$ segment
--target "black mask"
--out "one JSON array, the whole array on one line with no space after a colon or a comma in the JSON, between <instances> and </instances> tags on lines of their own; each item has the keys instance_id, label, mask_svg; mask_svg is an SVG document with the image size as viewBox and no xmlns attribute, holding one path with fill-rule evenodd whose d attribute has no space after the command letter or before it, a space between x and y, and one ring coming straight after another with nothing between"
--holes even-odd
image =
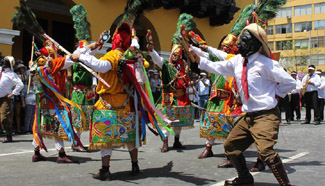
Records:
<instances>
[{"instance_id":1,"label":"black mask","mask_svg":"<svg viewBox=\"0 0 325 186\"><path fill-rule=\"evenodd\" d=\"M248 57L253 54L255 53L260 49L262 45L260 41L252 34L247 30L244 30L240 38L239 39L237 46L238 49L240 54L244 57Z\"/></svg>"}]
</instances>

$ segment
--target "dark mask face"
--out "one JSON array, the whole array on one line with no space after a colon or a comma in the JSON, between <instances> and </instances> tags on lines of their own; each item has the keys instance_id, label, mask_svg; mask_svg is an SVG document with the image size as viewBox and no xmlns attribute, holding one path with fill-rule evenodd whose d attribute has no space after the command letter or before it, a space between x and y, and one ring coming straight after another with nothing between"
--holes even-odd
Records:
<instances>
[{"instance_id":1,"label":"dark mask face","mask_svg":"<svg viewBox=\"0 0 325 186\"><path fill-rule=\"evenodd\" d=\"M240 38L239 39L237 46L238 49L240 54L244 57L248 57L253 54L257 52L261 47L262 45L260 41L252 34L249 31L245 30L244 30Z\"/></svg>"}]
</instances>

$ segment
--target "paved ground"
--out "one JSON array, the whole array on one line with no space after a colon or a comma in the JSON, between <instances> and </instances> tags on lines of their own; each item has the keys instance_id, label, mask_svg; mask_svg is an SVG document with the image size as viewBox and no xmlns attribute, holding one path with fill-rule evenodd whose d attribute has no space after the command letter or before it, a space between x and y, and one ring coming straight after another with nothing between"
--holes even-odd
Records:
<instances>
[{"instance_id":1,"label":"paved ground","mask_svg":"<svg viewBox=\"0 0 325 186\"><path fill-rule=\"evenodd\" d=\"M53 185L67 186L94 185L169 185L223 185L224 180L235 176L235 171L233 168L227 169L218 169L217 164L223 162L223 150L222 143L218 143L213 147L214 157L201 160L197 159L197 155L203 150L205 141L199 138L199 123L195 122L196 128L183 131L181 139L186 149L177 151L173 149L166 153L160 153L161 141L152 134L148 134L147 144L140 148L139 159L139 163L141 170L141 175L134 177L129 175L131 165L128 152L124 149L118 149L114 150L111 164L112 180L108 182L102 182L91 178L92 174L96 173L101 166L100 156L100 152L82 153L72 152L66 142L67 154L72 156L73 160L79 160L79 163L71 164L58 164L55 162L57 153L54 149L54 143L50 140L46 140L46 144L50 149L48 153L42 152L42 154L48 157L48 161L44 162L32 163L31 159L33 152L33 148L31 144L32 139L32 135L18 135L14 136L15 143L5 144L0 143L0 185L7 186L25 186L40 185L44 186ZM276 149L282 157L290 179L293 184L301 186L312 185L325 185L325 179L324 175L325 169L324 147L325 122L320 125L302 125L295 122L289 125L283 124L280 129L278 144L276 145ZM268 168L266 171L254 175L257 186L273 186L278 185L276 180ZM256 152L255 147L247 150L246 155L249 167L251 167L256 158ZM82 135L82 140L85 144L88 138L87 134ZM168 144L172 145L173 140Z\"/></svg>"}]
</instances>

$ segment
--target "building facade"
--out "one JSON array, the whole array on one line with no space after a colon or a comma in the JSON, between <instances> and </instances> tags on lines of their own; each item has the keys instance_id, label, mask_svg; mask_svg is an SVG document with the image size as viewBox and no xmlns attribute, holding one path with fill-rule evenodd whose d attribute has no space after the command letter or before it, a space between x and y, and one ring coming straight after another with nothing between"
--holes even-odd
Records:
<instances>
[{"instance_id":1,"label":"building facade","mask_svg":"<svg viewBox=\"0 0 325 186\"><path fill-rule=\"evenodd\" d=\"M325 0L288 0L287 4L279 9L275 18L269 21L268 34L268 44L271 49L276 52L281 52L281 56L279 61L282 66L290 71L296 71L299 73L306 73L308 70L307 65L312 64L318 68L325 72L325 49L324 45L325 41Z\"/></svg>"},{"instance_id":2,"label":"building facade","mask_svg":"<svg viewBox=\"0 0 325 186\"><path fill-rule=\"evenodd\" d=\"M72 51L76 41L75 41L72 18L68 10L76 4L83 4L87 11L88 19L91 25L90 30L91 35L90 40L95 41L101 32L114 27L120 15L123 13L127 0L121 0L119 1L111 0L27 0L27 5L32 8L40 24L46 32L68 50ZM179 15L183 10L172 4L173 2L177 3L182 1L171 1L171 7L162 7L154 9L144 10L142 15L136 20L135 27L141 40L140 44L143 48L145 45L145 36L147 29L151 29L153 33L153 38L156 50L165 57L169 55L171 44L171 40L176 29L176 25ZM12 16L16 11L14 7L19 5L19 0L0 0L1 7L0 16L0 50L3 56L8 55L12 55L17 58L22 59L26 64L30 57L31 42L32 36L25 31L19 31L13 25L11 21ZM236 6L241 9L234 14L234 19L228 24L220 26L211 26L211 22L217 22L221 20L214 21L213 18L195 18L197 25L197 32L212 46L217 47L220 41L230 30L241 11L247 4L253 3L253 0L217 0L213 1L205 0L200 1L188 1L186 2L207 3L227 3L236 2ZM100 53L104 53L106 48L111 47L108 42ZM219 9L217 4L214 4L216 11L224 11ZM198 9L197 12L199 14L203 11ZM203 12L203 16L206 14Z\"/></svg>"}]
</instances>

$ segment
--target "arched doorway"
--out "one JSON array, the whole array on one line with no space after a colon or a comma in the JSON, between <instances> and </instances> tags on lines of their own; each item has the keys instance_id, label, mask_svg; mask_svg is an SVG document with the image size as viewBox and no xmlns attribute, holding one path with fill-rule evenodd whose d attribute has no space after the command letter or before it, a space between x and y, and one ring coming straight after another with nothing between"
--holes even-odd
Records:
<instances>
[{"instance_id":1,"label":"arched doorway","mask_svg":"<svg viewBox=\"0 0 325 186\"><path fill-rule=\"evenodd\" d=\"M69 11L74 4L72 0L41 0L43 1L35 0L27 0L26 4L30 7L35 14L38 21L41 26L45 32L59 43L65 48L69 51L74 51L75 39L73 25L72 17ZM20 37L16 37L14 40L14 44L12 48L12 54L17 58L21 58L24 62L27 66L29 59L30 61L31 49L32 35L26 31L22 29ZM42 47L42 43L36 41L37 47Z\"/></svg>"}]
</instances>

